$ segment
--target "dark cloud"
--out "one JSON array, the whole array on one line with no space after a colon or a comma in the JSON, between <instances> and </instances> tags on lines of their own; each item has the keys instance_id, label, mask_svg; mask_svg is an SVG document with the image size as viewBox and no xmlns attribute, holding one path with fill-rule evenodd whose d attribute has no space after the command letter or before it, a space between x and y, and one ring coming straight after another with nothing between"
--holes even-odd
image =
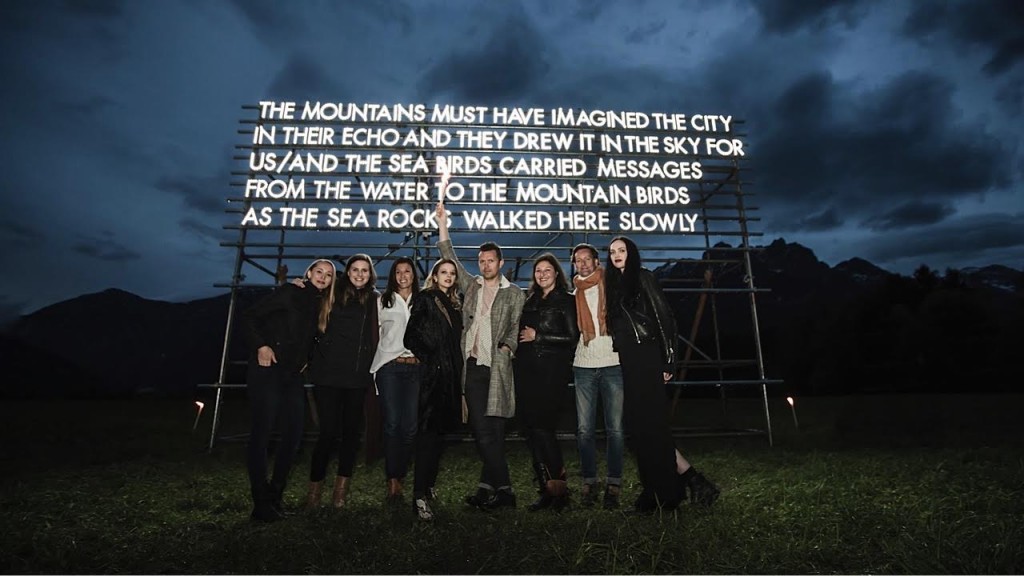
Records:
<instances>
[{"instance_id":1,"label":"dark cloud","mask_svg":"<svg viewBox=\"0 0 1024 576\"><path fill-rule=\"evenodd\" d=\"M905 36L920 42L929 42L936 38L940 41L948 38L963 44L978 46L987 51L990 57L982 69L993 75L1003 74L1024 60L1024 3L1019 0L958 1L938 2L931 0L916 0L902 27Z\"/></svg>"},{"instance_id":2,"label":"dark cloud","mask_svg":"<svg viewBox=\"0 0 1024 576\"><path fill-rule=\"evenodd\" d=\"M207 220L202 220L191 217L187 217L178 221L179 226L186 231L217 242L227 242L237 237L238 232L226 230L210 225Z\"/></svg>"},{"instance_id":3,"label":"dark cloud","mask_svg":"<svg viewBox=\"0 0 1024 576\"><path fill-rule=\"evenodd\" d=\"M994 75L998 75L1008 70L1024 59L1024 35L1009 40L997 48L996 52L983 68L984 71Z\"/></svg>"},{"instance_id":4,"label":"dark cloud","mask_svg":"<svg viewBox=\"0 0 1024 576\"><path fill-rule=\"evenodd\" d=\"M225 208L224 197L229 193L224 183L224 179L220 177L199 177L187 175L185 176L163 176L155 184L156 188L162 191L181 196L187 206L212 215L222 213Z\"/></svg>"},{"instance_id":5,"label":"dark cloud","mask_svg":"<svg viewBox=\"0 0 1024 576\"><path fill-rule=\"evenodd\" d=\"M604 0L577 0L577 5L573 15L578 19L588 22L595 22L598 18L605 10L610 5Z\"/></svg>"},{"instance_id":6,"label":"dark cloud","mask_svg":"<svg viewBox=\"0 0 1024 576\"><path fill-rule=\"evenodd\" d=\"M124 11L124 0L63 0L64 5L73 13L95 18L116 18L121 16Z\"/></svg>"},{"instance_id":7,"label":"dark cloud","mask_svg":"<svg viewBox=\"0 0 1024 576\"><path fill-rule=\"evenodd\" d=\"M993 263L998 262L1015 267L1021 265L1020 254L1024 254L1024 227L1019 225L1024 214L991 214L946 221L939 225L918 231L880 235L863 244L864 256L877 263L886 263L902 259L913 258L925 262L957 261L964 257L987 253L1004 254L1006 248L1017 254L1017 261L992 259ZM935 268L945 267L936 263Z\"/></svg>"},{"instance_id":8,"label":"dark cloud","mask_svg":"<svg viewBox=\"0 0 1024 576\"><path fill-rule=\"evenodd\" d=\"M291 55L284 66L275 76L268 88L266 96L272 99L302 102L308 100L345 101L348 92L343 90L331 79L331 75L319 64L321 59L308 54L296 53Z\"/></svg>"},{"instance_id":9,"label":"dark cloud","mask_svg":"<svg viewBox=\"0 0 1024 576\"><path fill-rule=\"evenodd\" d=\"M834 208L828 208L820 212L798 219L793 229L802 231L815 232L831 230L841 226L842 222L837 212Z\"/></svg>"},{"instance_id":10,"label":"dark cloud","mask_svg":"<svg viewBox=\"0 0 1024 576\"><path fill-rule=\"evenodd\" d=\"M481 47L473 44L459 49L433 66L422 78L420 84L424 99L429 101L441 94L451 94L456 100L467 103L512 102L535 90L550 69L545 57L545 40L521 11L508 14L508 19L495 27L489 39Z\"/></svg>"},{"instance_id":11,"label":"dark cloud","mask_svg":"<svg viewBox=\"0 0 1024 576\"><path fill-rule=\"evenodd\" d=\"M897 228L904 228L937 223L955 214L956 210L948 204L929 202L908 202L889 211L872 218L864 223L873 230L882 231Z\"/></svg>"},{"instance_id":12,"label":"dark cloud","mask_svg":"<svg viewBox=\"0 0 1024 576\"><path fill-rule=\"evenodd\" d=\"M279 42L298 37L308 32L298 15L298 12L294 6L271 0L230 0L230 2L252 29L256 37L263 41Z\"/></svg>"},{"instance_id":13,"label":"dark cloud","mask_svg":"<svg viewBox=\"0 0 1024 576\"><path fill-rule=\"evenodd\" d=\"M782 34L790 33L805 27L815 30L826 28L838 23L848 28L854 27L866 14L868 7L861 0L834 0L830 2L823 2L819 0L751 0L750 4L761 16L765 31Z\"/></svg>"},{"instance_id":14,"label":"dark cloud","mask_svg":"<svg viewBox=\"0 0 1024 576\"><path fill-rule=\"evenodd\" d=\"M141 258L141 254L114 240L114 234L108 231L103 231L101 237L82 237L72 246L72 250L83 255L100 260L118 262L137 260Z\"/></svg>"},{"instance_id":15,"label":"dark cloud","mask_svg":"<svg viewBox=\"0 0 1024 576\"><path fill-rule=\"evenodd\" d=\"M0 222L0 236L5 244L17 246L31 246L37 244L45 239L45 235L37 229L29 225L5 217Z\"/></svg>"},{"instance_id":16,"label":"dark cloud","mask_svg":"<svg viewBox=\"0 0 1024 576\"><path fill-rule=\"evenodd\" d=\"M1010 185L1012 169L1011 156L1003 143L985 134L980 127L953 123L957 114L952 104L952 88L948 81L931 74L912 72L901 76L871 92L854 94L848 87L836 84L827 73L811 73L795 83L776 100L774 124L755 145L753 163L758 182L762 182L774 202L783 201L792 209L821 203L818 191L826 182L831 189L826 201L837 210L883 227L920 223L941 216L941 210L919 214L917 220L891 207L903 205L943 205L951 199L981 195Z\"/></svg>"},{"instance_id":17,"label":"dark cloud","mask_svg":"<svg viewBox=\"0 0 1024 576\"><path fill-rule=\"evenodd\" d=\"M663 30L668 23L664 20L655 22L651 22L644 25L633 28L626 34L624 39L627 44L642 44Z\"/></svg>"}]
</instances>

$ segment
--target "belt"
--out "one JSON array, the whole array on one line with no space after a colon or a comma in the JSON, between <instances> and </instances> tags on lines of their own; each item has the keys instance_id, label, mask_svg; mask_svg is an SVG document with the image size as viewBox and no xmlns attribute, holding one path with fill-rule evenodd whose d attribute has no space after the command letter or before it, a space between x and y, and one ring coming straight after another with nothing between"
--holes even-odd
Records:
<instances>
[{"instance_id":1,"label":"belt","mask_svg":"<svg viewBox=\"0 0 1024 576\"><path fill-rule=\"evenodd\" d=\"M414 356L409 357L398 357L394 359L394 362L405 364L418 364L421 362Z\"/></svg>"}]
</instances>

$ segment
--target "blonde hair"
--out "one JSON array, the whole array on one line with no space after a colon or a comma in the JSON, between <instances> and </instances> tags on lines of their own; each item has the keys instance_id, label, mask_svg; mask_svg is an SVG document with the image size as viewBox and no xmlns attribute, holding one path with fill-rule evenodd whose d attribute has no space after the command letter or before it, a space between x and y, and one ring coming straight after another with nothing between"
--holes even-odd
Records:
<instances>
[{"instance_id":1,"label":"blonde hair","mask_svg":"<svg viewBox=\"0 0 1024 576\"><path fill-rule=\"evenodd\" d=\"M331 285L326 288L326 296L321 299L320 310L318 316L318 327L321 332L326 330L327 321L335 300L334 284L337 280L337 269L333 261L326 259L316 259L307 268L303 276L304 279L310 278L310 273L317 264L322 262L326 263L330 266L332 273L332 278Z\"/></svg>"}]
</instances>

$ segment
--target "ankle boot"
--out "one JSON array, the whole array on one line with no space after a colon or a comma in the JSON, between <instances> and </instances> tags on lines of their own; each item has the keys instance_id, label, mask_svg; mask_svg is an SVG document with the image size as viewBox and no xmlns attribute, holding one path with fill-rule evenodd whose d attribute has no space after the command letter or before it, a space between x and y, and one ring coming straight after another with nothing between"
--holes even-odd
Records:
<instances>
[{"instance_id":1,"label":"ankle boot","mask_svg":"<svg viewBox=\"0 0 1024 576\"><path fill-rule=\"evenodd\" d=\"M335 509L343 508L346 504L346 499L349 486L350 477L342 476L336 476L333 493L332 504Z\"/></svg>"},{"instance_id":2,"label":"ankle boot","mask_svg":"<svg viewBox=\"0 0 1024 576\"><path fill-rule=\"evenodd\" d=\"M317 511L322 505L322 491L323 481L311 482L309 484L309 489L307 497L306 505L307 511Z\"/></svg>"},{"instance_id":3,"label":"ankle boot","mask_svg":"<svg viewBox=\"0 0 1024 576\"><path fill-rule=\"evenodd\" d=\"M711 507L720 495L720 490L711 482L705 478L703 474L696 472L688 479L688 485L691 503L705 507Z\"/></svg>"},{"instance_id":4,"label":"ankle boot","mask_svg":"<svg viewBox=\"0 0 1024 576\"><path fill-rule=\"evenodd\" d=\"M551 495L552 501L552 508L556 510L560 510L566 507L569 503L569 493L566 470L562 468L559 473L558 477L551 479L546 482L546 492Z\"/></svg>"},{"instance_id":5,"label":"ankle boot","mask_svg":"<svg viewBox=\"0 0 1024 576\"><path fill-rule=\"evenodd\" d=\"M283 494L285 487L283 483L274 481L271 481L267 486L267 494L272 508L281 516L287 516L284 510L283 499Z\"/></svg>"},{"instance_id":6,"label":"ankle boot","mask_svg":"<svg viewBox=\"0 0 1024 576\"><path fill-rule=\"evenodd\" d=\"M542 487L539 491L539 496L535 501L528 505L528 510L531 512L535 512L550 507L553 503L553 497L549 491Z\"/></svg>"},{"instance_id":7,"label":"ankle boot","mask_svg":"<svg viewBox=\"0 0 1024 576\"><path fill-rule=\"evenodd\" d=\"M403 493L403 489L400 478L389 478L387 482L386 502L394 502L402 499Z\"/></svg>"}]
</instances>

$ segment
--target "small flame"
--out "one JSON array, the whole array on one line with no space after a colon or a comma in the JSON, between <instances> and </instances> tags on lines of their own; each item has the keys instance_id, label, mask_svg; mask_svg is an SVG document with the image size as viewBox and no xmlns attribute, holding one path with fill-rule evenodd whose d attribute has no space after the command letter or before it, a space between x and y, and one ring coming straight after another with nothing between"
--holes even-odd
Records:
<instances>
[{"instance_id":1,"label":"small flame","mask_svg":"<svg viewBox=\"0 0 1024 576\"><path fill-rule=\"evenodd\" d=\"M794 399L791 397L787 397L786 399L790 406L793 406L794 404Z\"/></svg>"}]
</instances>

